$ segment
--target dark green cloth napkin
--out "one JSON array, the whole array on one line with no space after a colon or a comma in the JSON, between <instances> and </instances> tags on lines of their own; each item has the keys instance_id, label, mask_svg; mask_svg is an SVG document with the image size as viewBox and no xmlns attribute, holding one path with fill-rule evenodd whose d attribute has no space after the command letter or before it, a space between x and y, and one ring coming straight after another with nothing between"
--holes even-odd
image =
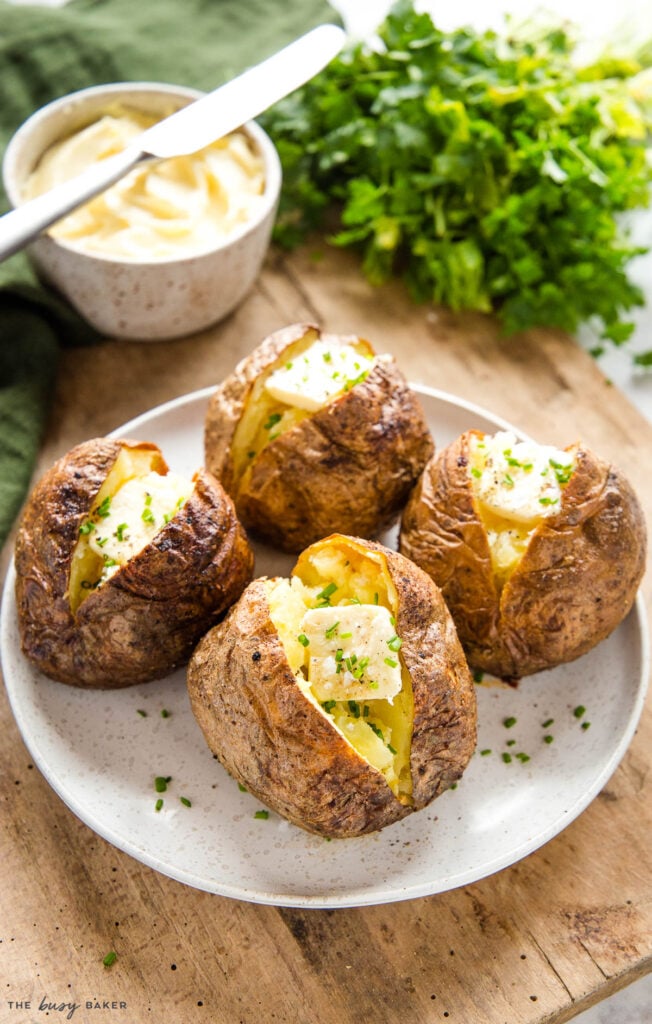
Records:
<instances>
[{"instance_id":1,"label":"dark green cloth napkin","mask_svg":"<svg viewBox=\"0 0 652 1024\"><path fill-rule=\"evenodd\" d=\"M326 0L73 0L64 7L14 6L0 0L0 153L15 130L35 110L57 97L93 85L117 81L159 81L209 90L267 56L318 23L338 19ZM0 264L0 543L4 541L25 494L44 427L61 347L97 343L102 340L62 301L38 282L23 252ZM6 210L7 202L0 185L0 212Z\"/></svg>"}]
</instances>

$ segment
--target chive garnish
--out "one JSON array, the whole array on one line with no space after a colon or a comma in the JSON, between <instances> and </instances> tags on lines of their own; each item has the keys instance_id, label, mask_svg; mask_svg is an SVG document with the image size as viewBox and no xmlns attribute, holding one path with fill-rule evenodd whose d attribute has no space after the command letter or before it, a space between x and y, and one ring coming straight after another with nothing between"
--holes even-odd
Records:
<instances>
[{"instance_id":1,"label":"chive garnish","mask_svg":"<svg viewBox=\"0 0 652 1024\"><path fill-rule=\"evenodd\" d=\"M591 723L587 721L584 721L581 726L582 730L587 731L590 727Z\"/></svg>"},{"instance_id":2,"label":"chive garnish","mask_svg":"<svg viewBox=\"0 0 652 1024\"><path fill-rule=\"evenodd\" d=\"M579 719L586 713L586 709L583 705L578 705L573 711L573 716Z\"/></svg>"},{"instance_id":3,"label":"chive garnish","mask_svg":"<svg viewBox=\"0 0 652 1024\"><path fill-rule=\"evenodd\" d=\"M388 666L392 668L396 668L398 666L398 662L393 659L389 657L384 658L384 663L388 665Z\"/></svg>"},{"instance_id":4,"label":"chive garnish","mask_svg":"<svg viewBox=\"0 0 652 1024\"><path fill-rule=\"evenodd\" d=\"M512 728L516 724L517 720L514 716L503 719L503 724L505 728Z\"/></svg>"},{"instance_id":5,"label":"chive garnish","mask_svg":"<svg viewBox=\"0 0 652 1024\"><path fill-rule=\"evenodd\" d=\"M504 763L511 763L512 761L512 755L506 752L503 752L501 756Z\"/></svg>"},{"instance_id":6,"label":"chive garnish","mask_svg":"<svg viewBox=\"0 0 652 1024\"><path fill-rule=\"evenodd\" d=\"M137 713L142 717L147 717L147 713L145 710L141 709L137 709Z\"/></svg>"},{"instance_id":7,"label":"chive garnish","mask_svg":"<svg viewBox=\"0 0 652 1024\"><path fill-rule=\"evenodd\" d=\"M167 789L168 783L171 782L171 777L160 777L156 777L154 781L155 791L159 793L165 792Z\"/></svg>"},{"instance_id":8,"label":"chive garnish","mask_svg":"<svg viewBox=\"0 0 652 1024\"><path fill-rule=\"evenodd\" d=\"M181 796L179 799L182 804L187 807L191 807L192 805L191 801L187 798L185 796Z\"/></svg>"},{"instance_id":9,"label":"chive garnish","mask_svg":"<svg viewBox=\"0 0 652 1024\"><path fill-rule=\"evenodd\" d=\"M162 798L158 798L155 804L155 811L158 812L162 809L164 802Z\"/></svg>"},{"instance_id":10,"label":"chive garnish","mask_svg":"<svg viewBox=\"0 0 652 1024\"><path fill-rule=\"evenodd\" d=\"M272 413L267 421L264 425L264 429L269 431L278 423L279 423L282 417L280 413Z\"/></svg>"},{"instance_id":11,"label":"chive garnish","mask_svg":"<svg viewBox=\"0 0 652 1024\"><path fill-rule=\"evenodd\" d=\"M554 719L552 718L548 718L543 724L542 722L542 727L544 728L548 728L554 723Z\"/></svg>"},{"instance_id":12,"label":"chive garnish","mask_svg":"<svg viewBox=\"0 0 652 1024\"><path fill-rule=\"evenodd\" d=\"M269 810L257 810L254 814L255 819L267 820L269 817Z\"/></svg>"},{"instance_id":13,"label":"chive garnish","mask_svg":"<svg viewBox=\"0 0 652 1024\"><path fill-rule=\"evenodd\" d=\"M300 633L297 637L298 642L304 647L308 646L310 642L308 637L304 633Z\"/></svg>"},{"instance_id":14,"label":"chive garnish","mask_svg":"<svg viewBox=\"0 0 652 1024\"><path fill-rule=\"evenodd\" d=\"M481 756L487 756L491 754L492 752L491 748L487 748L480 751Z\"/></svg>"},{"instance_id":15,"label":"chive garnish","mask_svg":"<svg viewBox=\"0 0 652 1024\"><path fill-rule=\"evenodd\" d=\"M115 963L117 959L117 955L115 951L109 951L105 956L102 961L103 965L106 967L110 967Z\"/></svg>"},{"instance_id":16,"label":"chive garnish","mask_svg":"<svg viewBox=\"0 0 652 1024\"><path fill-rule=\"evenodd\" d=\"M321 703L321 707L329 714L335 709L337 701L333 700L328 700Z\"/></svg>"},{"instance_id":17,"label":"chive garnish","mask_svg":"<svg viewBox=\"0 0 652 1024\"><path fill-rule=\"evenodd\" d=\"M395 634L391 639L387 641L387 645L389 649L395 652L399 651L402 645L402 640Z\"/></svg>"},{"instance_id":18,"label":"chive garnish","mask_svg":"<svg viewBox=\"0 0 652 1024\"><path fill-rule=\"evenodd\" d=\"M96 529L95 524L91 521L87 519L79 528L79 535L87 535L91 532Z\"/></svg>"},{"instance_id":19,"label":"chive garnish","mask_svg":"<svg viewBox=\"0 0 652 1024\"><path fill-rule=\"evenodd\" d=\"M171 712L164 708L164 709L161 710L161 717L163 718L167 718L171 716L172 712Z\"/></svg>"},{"instance_id":20,"label":"chive garnish","mask_svg":"<svg viewBox=\"0 0 652 1024\"><path fill-rule=\"evenodd\" d=\"M332 582L322 589L322 590L317 596L317 601L323 602L328 605L330 602L330 597L334 594L338 587Z\"/></svg>"},{"instance_id":21,"label":"chive garnish","mask_svg":"<svg viewBox=\"0 0 652 1024\"><path fill-rule=\"evenodd\" d=\"M554 737L552 735L548 734L543 737L544 742L548 744L550 744L554 741Z\"/></svg>"},{"instance_id":22,"label":"chive garnish","mask_svg":"<svg viewBox=\"0 0 652 1024\"><path fill-rule=\"evenodd\" d=\"M110 513L111 497L112 496L108 495L95 510L95 514L103 518L108 517Z\"/></svg>"},{"instance_id":23,"label":"chive garnish","mask_svg":"<svg viewBox=\"0 0 652 1024\"><path fill-rule=\"evenodd\" d=\"M325 637L328 639L332 639L336 632L339 626L339 620L325 630Z\"/></svg>"}]
</instances>

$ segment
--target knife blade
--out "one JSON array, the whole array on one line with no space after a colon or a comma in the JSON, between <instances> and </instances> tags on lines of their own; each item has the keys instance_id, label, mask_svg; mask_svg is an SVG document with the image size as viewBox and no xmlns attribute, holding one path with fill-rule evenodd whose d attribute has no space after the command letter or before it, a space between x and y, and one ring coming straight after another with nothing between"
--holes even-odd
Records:
<instances>
[{"instance_id":1,"label":"knife blade","mask_svg":"<svg viewBox=\"0 0 652 1024\"><path fill-rule=\"evenodd\" d=\"M268 58L197 100L182 108L145 131L126 149L0 217L0 262L14 254L54 223L119 180L133 168L143 162L194 153L239 127L312 78L334 58L343 46L345 32L334 24L324 24L308 32Z\"/></svg>"}]
</instances>

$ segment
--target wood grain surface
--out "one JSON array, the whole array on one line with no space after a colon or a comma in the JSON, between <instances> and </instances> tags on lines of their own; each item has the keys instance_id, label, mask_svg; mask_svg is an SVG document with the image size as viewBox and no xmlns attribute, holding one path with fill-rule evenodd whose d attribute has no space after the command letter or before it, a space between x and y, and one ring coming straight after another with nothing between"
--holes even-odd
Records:
<instances>
[{"instance_id":1,"label":"wood grain surface","mask_svg":"<svg viewBox=\"0 0 652 1024\"><path fill-rule=\"evenodd\" d=\"M31 763L2 691L0 696L2 832L0 842L0 1023L17 1024L68 1019L87 1024L165 1022L172 1024L257 1024L261 1022L412 1024L560 1024L652 967L651 714L650 701L625 759L599 796L564 832L518 864L473 885L433 897L367 908L320 911L257 906L200 892L157 874L99 838L67 809ZM289 258L272 254L258 285L241 308L223 324L194 338L155 344L109 343L65 353L38 472L75 443L106 432L163 401L218 381L271 330L299 319L312 318L328 330L361 333L380 351L393 351L408 378L462 396L515 423L536 439L564 445L580 437L623 469L636 486L647 513L652 507L652 427L604 378L590 358L562 333L540 330L516 341L501 336L493 319L412 306L399 285L373 290L349 255L307 249ZM101 960L113 948L118 960L108 969ZM650 574L643 585L650 611Z\"/></svg>"}]
</instances>

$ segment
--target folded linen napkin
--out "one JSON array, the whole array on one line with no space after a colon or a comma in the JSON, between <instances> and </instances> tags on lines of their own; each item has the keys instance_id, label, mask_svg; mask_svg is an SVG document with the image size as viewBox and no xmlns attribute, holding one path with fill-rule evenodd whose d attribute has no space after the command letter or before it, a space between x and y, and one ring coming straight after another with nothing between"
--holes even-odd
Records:
<instances>
[{"instance_id":1,"label":"folded linen napkin","mask_svg":"<svg viewBox=\"0 0 652 1024\"><path fill-rule=\"evenodd\" d=\"M121 81L159 81L209 90L267 56L320 22L338 20L325 0L137 0L72 0L65 7L15 6L0 0L0 154L18 126L34 111L55 98L92 85ZM99 343L102 339L61 299L38 282L23 252L0 264L0 544L4 541L27 490L43 430L56 372L60 347ZM0 213L8 207L0 184Z\"/></svg>"}]
</instances>

